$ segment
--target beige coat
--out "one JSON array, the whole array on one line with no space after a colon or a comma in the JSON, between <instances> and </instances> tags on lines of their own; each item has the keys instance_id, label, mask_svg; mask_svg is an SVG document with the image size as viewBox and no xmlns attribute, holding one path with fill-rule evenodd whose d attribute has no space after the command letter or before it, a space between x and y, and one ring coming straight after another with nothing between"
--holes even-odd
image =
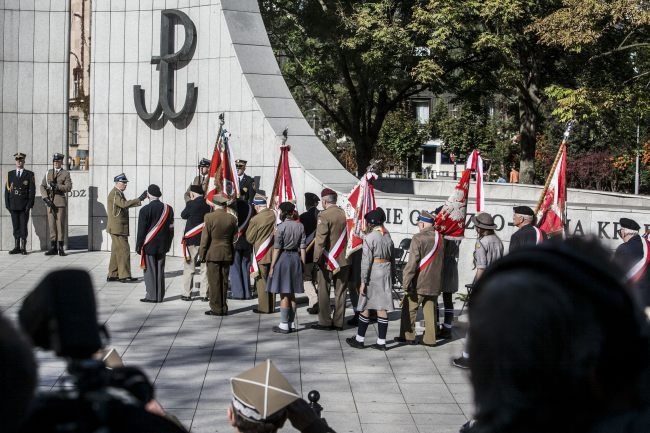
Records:
<instances>
[{"instance_id":1,"label":"beige coat","mask_svg":"<svg viewBox=\"0 0 650 433\"><path fill-rule=\"evenodd\" d=\"M67 207L67 192L72 191L72 184L69 171L61 169L58 174L54 175L54 169L49 169L43 179L40 186L40 190L42 198L50 198L56 207ZM49 188L49 183L53 181L56 182L56 188L53 193Z\"/></svg>"},{"instance_id":2,"label":"beige coat","mask_svg":"<svg viewBox=\"0 0 650 433\"><path fill-rule=\"evenodd\" d=\"M318 262L321 258L324 248L330 252L332 247L334 246L342 232L347 229L346 216L344 210L337 206L333 206L320 212L319 211L314 246L314 262ZM345 255L345 250L336 259L340 267L347 266L349 262Z\"/></svg>"},{"instance_id":3,"label":"beige coat","mask_svg":"<svg viewBox=\"0 0 650 433\"><path fill-rule=\"evenodd\" d=\"M438 296L442 288L442 270L444 258L444 239L432 226L415 235L412 239L409 252L409 258L407 263L403 270L402 283L404 290L414 292L409 286L414 283L417 294L425 296ZM420 260L426 256L433 248L437 237L439 246L432 262L420 273L419 269Z\"/></svg>"},{"instance_id":4,"label":"beige coat","mask_svg":"<svg viewBox=\"0 0 650 433\"><path fill-rule=\"evenodd\" d=\"M107 211L108 217L107 230L108 234L127 236L129 235L129 214L128 209L132 207L136 207L141 205L141 202L138 198L127 201L122 191L114 187L109 193L107 203Z\"/></svg>"},{"instance_id":5,"label":"beige coat","mask_svg":"<svg viewBox=\"0 0 650 433\"><path fill-rule=\"evenodd\" d=\"M255 254L263 243L275 229L276 217L275 213L270 209L264 207L258 214L251 218L246 233L246 240L253 245L254 253ZM257 263L262 264L270 264L272 258L273 242L269 250L265 256Z\"/></svg>"},{"instance_id":6,"label":"beige coat","mask_svg":"<svg viewBox=\"0 0 650 433\"><path fill-rule=\"evenodd\" d=\"M201 242L199 252L199 258L208 262L232 262L234 255L234 237L237 230L237 218L229 213L222 209L218 209L213 212L206 214L204 218L205 226L201 235Z\"/></svg>"}]
</instances>

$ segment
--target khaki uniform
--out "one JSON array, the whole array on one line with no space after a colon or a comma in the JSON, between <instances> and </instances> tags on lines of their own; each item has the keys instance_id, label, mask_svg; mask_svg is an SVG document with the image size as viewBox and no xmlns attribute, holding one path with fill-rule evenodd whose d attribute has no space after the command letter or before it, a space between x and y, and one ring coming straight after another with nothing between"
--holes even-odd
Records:
<instances>
[{"instance_id":1,"label":"khaki uniform","mask_svg":"<svg viewBox=\"0 0 650 433\"><path fill-rule=\"evenodd\" d=\"M323 326L334 326L342 329L345 315L345 300L348 284L349 262L345 255L345 250L336 259L340 267L335 275L327 266L323 254L323 250L330 252L342 233L347 229L345 212L339 206L333 206L319 212L314 245L314 262L318 264L318 289L319 311L319 324ZM333 280L335 288L335 305L334 318L331 317L330 298L330 284Z\"/></svg>"},{"instance_id":2,"label":"khaki uniform","mask_svg":"<svg viewBox=\"0 0 650 433\"><path fill-rule=\"evenodd\" d=\"M190 194L190 187L193 185L201 185L203 189L204 194L207 194L210 178L208 174L205 175L197 175L188 187L184 195L185 202L187 202L191 199Z\"/></svg>"},{"instance_id":3,"label":"khaki uniform","mask_svg":"<svg viewBox=\"0 0 650 433\"><path fill-rule=\"evenodd\" d=\"M275 229L276 216L272 210L266 208L262 210L250 220L246 234L246 240L253 245L253 253L252 260L255 260L254 256L262 244ZM263 313L273 313L275 310L275 294L271 294L266 291L266 282L272 257L273 244L266 255L258 262L259 270L259 275L255 281L255 285L258 297L258 310Z\"/></svg>"},{"instance_id":4,"label":"khaki uniform","mask_svg":"<svg viewBox=\"0 0 650 433\"><path fill-rule=\"evenodd\" d=\"M228 288L228 279L229 269L234 257L234 237L237 230L237 218L229 213L222 209L218 209L213 212L206 214L204 219L205 225L201 237L201 242L199 252L199 258L207 263L207 274L210 288L209 292L210 308L214 313L226 314L228 310L226 299Z\"/></svg>"},{"instance_id":5,"label":"khaki uniform","mask_svg":"<svg viewBox=\"0 0 650 433\"><path fill-rule=\"evenodd\" d=\"M442 237L434 228L430 227L415 235L412 239L409 254L409 259L403 271L402 285L407 292L404 299L405 308L402 309L402 317L400 331L400 337L410 341L415 340L415 325L418 307L422 305L425 323L425 334L422 341L426 344L433 345L436 341L435 303L442 289L442 270L444 258L444 241ZM438 241L438 250L433 260L423 271L419 270L420 260L433 250L436 240Z\"/></svg>"},{"instance_id":6,"label":"khaki uniform","mask_svg":"<svg viewBox=\"0 0 650 433\"><path fill-rule=\"evenodd\" d=\"M72 184L70 174L67 170L61 169L56 173L54 169L49 169L42 181L40 187L41 196L45 198L49 198L57 208L55 213L48 205L47 210L49 237L50 241L64 242L65 226L67 220L67 192L72 191ZM56 187L54 190L50 189L50 182L56 182Z\"/></svg>"},{"instance_id":7,"label":"khaki uniform","mask_svg":"<svg viewBox=\"0 0 650 433\"><path fill-rule=\"evenodd\" d=\"M108 216L107 231L111 236L112 241L110 263L109 261L108 277L112 278L117 277L121 279L131 277L130 260L130 247L128 242L129 230L129 214L128 209L132 207L140 206L142 202L138 199L126 200L123 192L114 187L109 193L107 201L107 210Z\"/></svg>"}]
</instances>

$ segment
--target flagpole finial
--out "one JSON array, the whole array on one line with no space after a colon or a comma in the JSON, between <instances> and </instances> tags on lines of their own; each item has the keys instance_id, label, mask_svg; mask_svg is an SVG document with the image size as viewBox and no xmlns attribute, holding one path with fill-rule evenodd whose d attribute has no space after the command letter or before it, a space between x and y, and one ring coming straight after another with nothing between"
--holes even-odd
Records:
<instances>
[{"instance_id":1,"label":"flagpole finial","mask_svg":"<svg viewBox=\"0 0 650 433\"><path fill-rule=\"evenodd\" d=\"M286 144L288 137L288 127L285 127L285 128L282 133L282 143L280 144L284 145Z\"/></svg>"},{"instance_id":2,"label":"flagpole finial","mask_svg":"<svg viewBox=\"0 0 650 433\"><path fill-rule=\"evenodd\" d=\"M221 113L219 116L219 119L220 125L224 125L225 123L225 113Z\"/></svg>"},{"instance_id":3,"label":"flagpole finial","mask_svg":"<svg viewBox=\"0 0 650 433\"><path fill-rule=\"evenodd\" d=\"M567 141L571 131L576 122L574 121L576 120L569 120L571 121L567 122L566 128L564 133L563 136L564 141Z\"/></svg>"}]
</instances>

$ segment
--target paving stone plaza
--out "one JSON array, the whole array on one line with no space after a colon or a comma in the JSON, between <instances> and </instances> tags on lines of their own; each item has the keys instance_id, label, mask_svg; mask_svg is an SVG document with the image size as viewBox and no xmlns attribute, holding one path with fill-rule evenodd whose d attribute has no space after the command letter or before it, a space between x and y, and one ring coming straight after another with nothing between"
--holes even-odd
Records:
<instances>
[{"instance_id":1,"label":"paving stone plaza","mask_svg":"<svg viewBox=\"0 0 650 433\"><path fill-rule=\"evenodd\" d=\"M464 339L457 338L436 348L421 346L397 346L392 341L399 331L399 313L391 315L387 341L390 349L385 353L368 348L361 350L350 348L344 338L354 335L355 329L347 327L343 332L311 330L308 326L316 316L308 315L304 304L298 308L298 332L287 335L274 334L271 329L279 320L279 314L259 315L252 312L256 301L229 301L229 315L223 318L204 316L208 304L200 301L186 302L180 300L182 281L182 258L168 257L166 267L167 300L159 304L140 303L144 293L144 282L129 283L105 282L109 252L71 252L67 257L48 257L37 251L25 256L0 255L0 310L14 321L24 297L50 271L65 268L80 268L90 271L96 290L100 321L108 326L113 347L122 355L126 365L141 367L155 384L157 398L167 411L175 415L193 432L233 432L226 419L226 409L231 398L229 380L232 376L270 358L304 399L313 388L320 392L323 415L337 432L437 433L456 432L472 413L472 395L467 372L452 366L450 360L461 352ZM46 391L61 386L65 377L65 363L50 352L38 351L40 390ZM138 265L139 256L132 254L133 275L141 277ZM367 337L368 344L373 343L376 336L376 325L371 325ZM296 431L287 424L282 432ZM461 334L463 328L460 324L453 334Z\"/></svg>"}]
</instances>

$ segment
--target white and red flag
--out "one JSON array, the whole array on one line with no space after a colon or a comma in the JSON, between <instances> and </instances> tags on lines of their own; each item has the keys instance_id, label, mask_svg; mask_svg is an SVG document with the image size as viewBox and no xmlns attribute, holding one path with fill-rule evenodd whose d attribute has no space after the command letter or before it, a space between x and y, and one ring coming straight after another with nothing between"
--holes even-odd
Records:
<instances>
[{"instance_id":1,"label":"white and red flag","mask_svg":"<svg viewBox=\"0 0 650 433\"><path fill-rule=\"evenodd\" d=\"M471 169L466 169L462 174L460 179L453 192L444 204L436 217L435 225L442 236L448 239L462 239L464 235L468 195L471 173Z\"/></svg>"},{"instance_id":2,"label":"white and red flag","mask_svg":"<svg viewBox=\"0 0 650 433\"><path fill-rule=\"evenodd\" d=\"M379 177L370 168L362 178L361 178L348 197L348 205L346 206L347 226L348 233L346 249L346 257L348 257L354 252L361 248L363 242L361 235L367 229L367 223L364 217L369 212L376 208L375 196L373 183Z\"/></svg>"},{"instance_id":3,"label":"white and red flag","mask_svg":"<svg viewBox=\"0 0 650 433\"><path fill-rule=\"evenodd\" d=\"M290 146L286 144L288 131L286 129L283 133L283 139L282 144L280 147L280 157L276 173L276 175L270 200L269 208L276 209L282 202L296 202L296 196L292 181L291 173L289 163L289 156Z\"/></svg>"},{"instance_id":4,"label":"white and red flag","mask_svg":"<svg viewBox=\"0 0 650 433\"><path fill-rule=\"evenodd\" d=\"M563 140L561 144L541 195L535 212L537 217L537 227L550 235L558 232L563 233L567 217L566 210L567 191L566 178L566 157L567 151L566 146L572 125L570 121L564 134Z\"/></svg>"},{"instance_id":5,"label":"white and red flag","mask_svg":"<svg viewBox=\"0 0 650 433\"><path fill-rule=\"evenodd\" d=\"M224 122L223 113L220 117L220 125L216 143L215 143L209 171L209 180L208 191L206 194L206 201L211 204L213 196L218 193L228 199L235 199L239 197L239 184L236 172L235 161L232 156L228 141L230 136L229 132L223 128Z\"/></svg>"},{"instance_id":6,"label":"white and red flag","mask_svg":"<svg viewBox=\"0 0 650 433\"><path fill-rule=\"evenodd\" d=\"M483 162L478 149L474 149L470 155L467 160L466 168L476 172L476 209L477 213L483 211L485 207L484 197L483 178Z\"/></svg>"}]
</instances>

